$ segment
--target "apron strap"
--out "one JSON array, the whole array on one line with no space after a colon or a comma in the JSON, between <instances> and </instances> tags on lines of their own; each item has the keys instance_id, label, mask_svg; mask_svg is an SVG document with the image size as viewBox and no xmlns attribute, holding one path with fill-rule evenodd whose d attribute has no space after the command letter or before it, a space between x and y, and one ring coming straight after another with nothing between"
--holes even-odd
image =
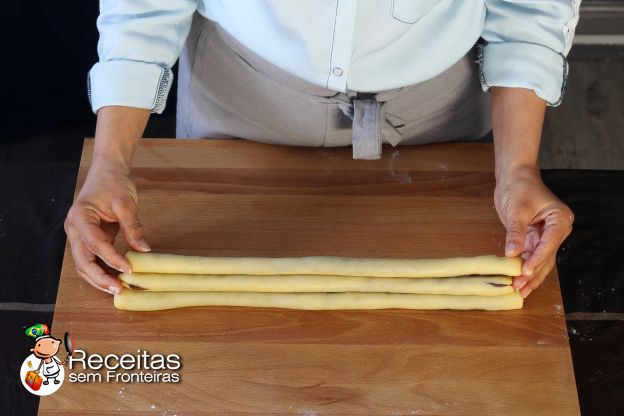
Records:
<instances>
[{"instance_id":1,"label":"apron strap","mask_svg":"<svg viewBox=\"0 0 624 416\"><path fill-rule=\"evenodd\" d=\"M381 104L373 97L362 98L356 97L353 100L353 114L352 135L353 159L367 159L369 160L381 158L382 150L381 117L380 114L380 108Z\"/></svg>"}]
</instances>

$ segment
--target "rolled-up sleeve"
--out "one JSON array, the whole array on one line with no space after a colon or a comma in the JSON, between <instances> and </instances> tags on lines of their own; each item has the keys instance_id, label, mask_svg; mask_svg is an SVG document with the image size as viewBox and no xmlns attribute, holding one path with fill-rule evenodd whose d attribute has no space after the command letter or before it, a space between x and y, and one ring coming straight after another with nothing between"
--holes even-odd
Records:
<instances>
[{"instance_id":1,"label":"rolled-up sleeve","mask_svg":"<svg viewBox=\"0 0 624 416\"><path fill-rule=\"evenodd\" d=\"M580 0L486 0L486 17L482 38L486 41L479 47L480 78L483 89L486 90L493 86L526 88L531 89L551 106L556 106L561 103L568 74L568 65L566 57L571 47L575 29L579 16Z\"/></svg>"},{"instance_id":2,"label":"rolled-up sleeve","mask_svg":"<svg viewBox=\"0 0 624 416\"><path fill-rule=\"evenodd\" d=\"M98 46L99 61L90 70L88 76L88 96L93 112L97 112L102 106L119 105L148 109L158 114L163 111L173 78L171 68L177 60L190 29L193 14L197 7L197 0L135 0L131 1L117 0L101 0L97 24L100 35Z\"/></svg>"}]
</instances>

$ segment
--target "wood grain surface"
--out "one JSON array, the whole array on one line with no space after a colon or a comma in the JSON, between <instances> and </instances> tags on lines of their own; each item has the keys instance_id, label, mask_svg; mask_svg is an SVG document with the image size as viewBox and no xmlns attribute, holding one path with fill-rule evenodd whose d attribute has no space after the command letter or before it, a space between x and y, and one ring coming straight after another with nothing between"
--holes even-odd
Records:
<instances>
[{"instance_id":1,"label":"wood grain surface","mask_svg":"<svg viewBox=\"0 0 624 416\"><path fill-rule=\"evenodd\" d=\"M41 415L331 415L578 415L579 409L560 292L555 270L549 275L543 286L528 298L523 310L501 312L461 311L301 311L253 308L211 307L152 312L115 311L111 297L84 284L75 273L71 254L66 248L53 325L53 334L72 333L79 348L92 354L135 353L137 349L164 354L179 353L183 362L181 383L70 383L67 379L59 392L40 400ZM504 232L493 207L493 150L490 144L448 144L384 149L383 159L376 161L352 161L351 150L280 147L235 140L143 140L136 156L133 173L139 192L139 213L153 251L206 256L285 256L326 255L360 257L421 258L503 254ZM85 142L78 183L80 189L90 162L92 141ZM118 238L118 249L127 248Z\"/></svg>"}]
</instances>

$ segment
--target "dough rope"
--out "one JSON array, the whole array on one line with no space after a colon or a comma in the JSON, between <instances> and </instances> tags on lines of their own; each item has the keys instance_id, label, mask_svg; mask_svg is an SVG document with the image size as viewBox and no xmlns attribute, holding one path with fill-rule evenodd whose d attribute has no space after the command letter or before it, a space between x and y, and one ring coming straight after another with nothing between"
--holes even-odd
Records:
<instances>
[{"instance_id":1,"label":"dough rope","mask_svg":"<svg viewBox=\"0 0 624 416\"><path fill-rule=\"evenodd\" d=\"M117 309L137 311L152 311L186 307L209 306L270 307L278 308L312 310L385 309L397 308L426 310L430 309L481 310L501 310L522 309L523 297L517 292L499 296L466 296L378 293L261 293L239 292L165 292L137 291L126 289L114 296L114 304Z\"/></svg>"},{"instance_id":2,"label":"dough rope","mask_svg":"<svg viewBox=\"0 0 624 416\"><path fill-rule=\"evenodd\" d=\"M374 259L330 257L269 258L249 257L203 257L153 253L141 253L130 251L125 254L131 265L133 273L200 274L223 275L330 275L353 276L430 278L463 276L468 275L496 275L517 276L521 275L522 258L509 258L492 256L465 257L441 259Z\"/></svg>"},{"instance_id":3,"label":"dough rope","mask_svg":"<svg viewBox=\"0 0 624 416\"><path fill-rule=\"evenodd\" d=\"M277 275L269 276L223 275L155 274L134 273L118 275L122 281L132 286L152 291L200 291L223 292L368 292L408 293L421 294L496 296L513 293L512 278L505 276L474 276L428 279L424 278L418 279L386 277L335 276L315 275Z\"/></svg>"}]
</instances>

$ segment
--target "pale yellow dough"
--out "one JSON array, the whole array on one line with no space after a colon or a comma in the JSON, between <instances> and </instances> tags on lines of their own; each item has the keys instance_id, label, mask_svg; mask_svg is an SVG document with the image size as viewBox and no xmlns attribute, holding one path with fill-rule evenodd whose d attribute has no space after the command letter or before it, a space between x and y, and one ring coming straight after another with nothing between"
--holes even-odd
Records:
<instances>
[{"instance_id":1,"label":"pale yellow dough","mask_svg":"<svg viewBox=\"0 0 624 416\"><path fill-rule=\"evenodd\" d=\"M374 292L461 295L495 296L512 293L512 278L507 276L479 276L426 279L426 278L417 279L386 277L328 276L320 275L281 275L275 276L223 275L156 274L133 273L119 275L122 281L130 285L153 291L199 291L222 292Z\"/></svg>"},{"instance_id":2,"label":"pale yellow dough","mask_svg":"<svg viewBox=\"0 0 624 416\"><path fill-rule=\"evenodd\" d=\"M126 289L113 297L116 309L139 311L151 311L198 306L270 307L277 308L313 310L380 309L444 309L467 310L475 309L484 310L501 310L522 309L523 297L517 292L499 296L464 296L380 293L262 293L240 292L165 292L137 291Z\"/></svg>"},{"instance_id":3,"label":"pale yellow dough","mask_svg":"<svg viewBox=\"0 0 624 416\"><path fill-rule=\"evenodd\" d=\"M133 273L201 274L222 275L323 275L430 278L472 275L496 275L517 276L521 274L522 259L518 258L487 256L439 259L374 259L330 257L271 258L237 257L202 257L152 253L141 253L130 251L125 254L131 264Z\"/></svg>"}]
</instances>

